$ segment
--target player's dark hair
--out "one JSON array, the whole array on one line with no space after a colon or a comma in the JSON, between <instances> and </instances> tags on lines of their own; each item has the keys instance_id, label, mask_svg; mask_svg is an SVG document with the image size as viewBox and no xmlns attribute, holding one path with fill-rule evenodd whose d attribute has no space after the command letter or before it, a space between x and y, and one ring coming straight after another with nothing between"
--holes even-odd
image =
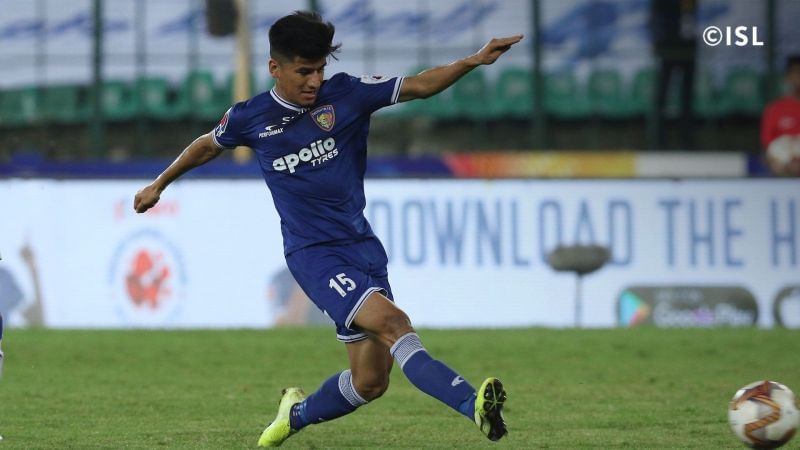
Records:
<instances>
[{"instance_id":1,"label":"player's dark hair","mask_svg":"<svg viewBox=\"0 0 800 450\"><path fill-rule=\"evenodd\" d=\"M794 54L787 57L784 72L787 73L794 67L796 66L800 66L800 54Z\"/></svg>"},{"instance_id":2,"label":"player's dark hair","mask_svg":"<svg viewBox=\"0 0 800 450\"><path fill-rule=\"evenodd\" d=\"M301 11L295 11L294 13L283 17L278 20L271 26L269 31L270 53L271 57L292 60L297 57L309 60L316 60L332 56L336 59L334 54L339 50L341 44L332 45L335 28L332 23L323 21L321 16L317 12Z\"/></svg>"}]
</instances>

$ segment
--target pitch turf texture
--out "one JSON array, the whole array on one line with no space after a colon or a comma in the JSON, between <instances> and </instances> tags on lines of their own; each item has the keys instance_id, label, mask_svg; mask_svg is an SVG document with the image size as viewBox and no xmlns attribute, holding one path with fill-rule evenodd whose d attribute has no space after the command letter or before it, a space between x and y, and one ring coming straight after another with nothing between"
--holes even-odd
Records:
<instances>
[{"instance_id":1,"label":"pitch turf texture","mask_svg":"<svg viewBox=\"0 0 800 450\"><path fill-rule=\"evenodd\" d=\"M579 330L514 329L510 330L420 330L421 338L431 353L454 367L476 387L488 374L500 377L509 391L506 415L511 435L494 445L461 416L414 389L395 366L390 388L383 398L338 421L311 426L285 443L284 448L586 448L739 448L727 424L727 402L738 388L759 378L775 379L800 392L800 331L742 329L694 330ZM265 331L72 331L9 330L3 343L7 356L4 377L0 382L0 450L39 448L254 448L259 434L275 413L281 387L296 384L311 392L329 375L346 367L346 354L329 329L285 329Z\"/></svg>"}]
</instances>

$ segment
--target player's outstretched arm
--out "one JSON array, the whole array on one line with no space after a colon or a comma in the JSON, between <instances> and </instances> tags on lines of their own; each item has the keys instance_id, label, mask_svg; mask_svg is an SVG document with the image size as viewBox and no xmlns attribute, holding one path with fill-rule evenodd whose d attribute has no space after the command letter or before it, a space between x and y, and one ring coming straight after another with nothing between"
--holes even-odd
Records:
<instances>
[{"instance_id":1,"label":"player's outstretched arm","mask_svg":"<svg viewBox=\"0 0 800 450\"><path fill-rule=\"evenodd\" d=\"M146 211L156 204L159 200L161 192L173 181L188 171L195 167L202 165L218 156L223 151L214 142L211 134L206 134L201 136L191 143L153 182L136 193L134 200L134 208L137 213L142 213Z\"/></svg>"},{"instance_id":2,"label":"player's outstretched arm","mask_svg":"<svg viewBox=\"0 0 800 450\"><path fill-rule=\"evenodd\" d=\"M492 39L476 53L445 66L436 67L422 72L418 75L406 77L403 81L399 95L399 101L402 102L420 98L426 98L436 94L447 88L468 72L478 66L492 64L515 44L522 40L522 35Z\"/></svg>"}]
</instances>

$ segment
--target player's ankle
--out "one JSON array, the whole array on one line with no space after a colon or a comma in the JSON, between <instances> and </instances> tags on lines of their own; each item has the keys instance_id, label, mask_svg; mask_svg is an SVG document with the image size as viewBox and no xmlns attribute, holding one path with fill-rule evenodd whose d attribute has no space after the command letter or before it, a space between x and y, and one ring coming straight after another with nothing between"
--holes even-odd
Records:
<instances>
[{"instance_id":1,"label":"player's ankle","mask_svg":"<svg viewBox=\"0 0 800 450\"><path fill-rule=\"evenodd\" d=\"M475 401L477 396L474 392L458 406L457 410L463 415L469 419L469 420L474 421L474 417Z\"/></svg>"},{"instance_id":2,"label":"player's ankle","mask_svg":"<svg viewBox=\"0 0 800 450\"><path fill-rule=\"evenodd\" d=\"M305 418L303 403L295 403L297 404L292 405L289 416L290 426L291 429L296 432L310 424Z\"/></svg>"}]
</instances>

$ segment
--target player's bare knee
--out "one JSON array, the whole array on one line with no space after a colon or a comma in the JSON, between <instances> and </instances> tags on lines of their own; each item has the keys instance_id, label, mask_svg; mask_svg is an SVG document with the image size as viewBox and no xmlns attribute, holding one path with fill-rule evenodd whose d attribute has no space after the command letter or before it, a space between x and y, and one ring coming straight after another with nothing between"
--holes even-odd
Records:
<instances>
[{"instance_id":1,"label":"player's bare knee","mask_svg":"<svg viewBox=\"0 0 800 450\"><path fill-rule=\"evenodd\" d=\"M380 397L385 393L388 388L388 379L385 383L377 384L373 384L358 388L359 393L364 399L368 401L372 401Z\"/></svg>"},{"instance_id":2,"label":"player's bare knee","mask_svg":"<svg viewBox=\"0 0 800 450\"><path fill-rule=\"evenodd\" d=\"M389 378L388 374L382 375L376 375L353 379L354 388L363 399L369 401L375 400L384 394L388 388L389 384Z\"/></svg>"},{"instance_id":3,"label":"player's bare knee","mask_svg":"<svg viewBox=\"0 0 800 450\"><path fill-rule=\"evenodd\" d=\"M391 344L395 342L401 337L406 334L414 331L409 318L404 312L398 310L398 311L383 318L381 329L379 333L385 341Z\"/></svg>"}]
</instances>

